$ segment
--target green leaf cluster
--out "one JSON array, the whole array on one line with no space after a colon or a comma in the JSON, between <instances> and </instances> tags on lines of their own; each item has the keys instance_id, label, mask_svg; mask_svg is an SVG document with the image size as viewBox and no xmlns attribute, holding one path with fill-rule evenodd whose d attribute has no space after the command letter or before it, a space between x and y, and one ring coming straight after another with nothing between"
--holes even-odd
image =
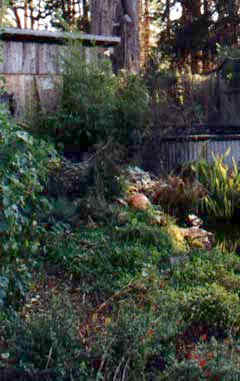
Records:
<instances>
[{"instance_id":1,"label":"green leaf cluster","mask_svg":"<svg viewBox=\"0 0 240 381\"><path fill-rule=\"evenodd\" d=\"M202 204L203 210L205 209L208 215L220 219L231 220L239 207L240 199L240 173L237 164L233 157L232 160L233 167L231 170L229 166L223 162L230 153L230 148L223 155L215 156L213 153L213 161L209 163L206 159L201 160L194 165L193 168L195 170L200 181L208 191L208 195L203 199Z\"/></svg>"},{"instance_id":2,"label":"green leaf cluster","mask_svg":"<svg viewBox=\"0 0 240 381\"><path fill-rule=\"evenodd\" d=\"M59 90L62 95L59 109L57 113L50 115L42 115L41 120L41 124L38 128L40 134L50 135L55 142L67 145L77 146L85 150L90 146L107 141L111 136L116 141L127 144L140 139L140 132L146 128L149 111L149 93L140 75L127 74L124 70L117 75L113 74L110 62L97 56L97 51L92 50L90 62L86 62L83 58L83 48L76 43L71 43L63 57L62 77L63 79Z\"/></svg>"}]
</instances>

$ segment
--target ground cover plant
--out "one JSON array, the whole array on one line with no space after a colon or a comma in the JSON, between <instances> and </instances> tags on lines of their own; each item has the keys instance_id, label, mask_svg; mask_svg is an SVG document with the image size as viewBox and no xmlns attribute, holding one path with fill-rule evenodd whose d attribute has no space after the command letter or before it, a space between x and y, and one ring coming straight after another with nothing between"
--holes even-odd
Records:
<instances>
[{"instance_id":1,"label":"ground cover plant","mask_svg":"<svg viewBox=\"0 0 240 381\"><path fill-rule=\"evenodd\" d=\"M117 225L115 218L105 227L87 227L70 232L59 231L51 232L45 242L45 256L41 259L51 297L48 301L47 308L37 302L35 296L40 294L38 289L32 292L33 305L24 307L20 316L10 315L2 321L2 336L8 344L1 347L1 366L9 366L13 362L15 367L33 374L48 375L49 379L56 377L78 380L85 379L150 379L170 379L174 377L191 380L193 375L197 379L233 379L239 373L238 352L238 339L240 312L238 299L240 260L235 253L227 254L216 249L209 252L202 250L191 250L185 253L187 260L171 263L171 257L180 255L178 248L167 234L164 227L148 227L148 212L136 212L127 208L128 220L123 224ZM65 287L64 300L61 287L51 286L52 278L47 278L47 271L57 265L54 281L60 276L60 284L64 281L59 274L63 273L71 281L69 288ZM66 335L70 340L72 350L66 354ZM41 344L38 340L39 334L42 338Z\"/></svg>"},{"instance_id":2,"label":"ground cover plant","mask_svg":"<svg viewBox=\"0 0 240 381\"><path fill-rule=\"evenodd\" d=\"M225 218L231 217L229 205L238 188L238 170L228 177L221 158L211 165L200 162L197 180L192 188L193 180L175 176L165 179L165 192L159 192L164 180L156 181L156 188L144 186L144 181L131 185L124 181L128 159L123 148L126 135L120 144L114 132L109 133L108 142L103 141L111 128L105 124L106 131L102 130L101 122L112 123L99 108L81 114L78 109L73 116L90 117L88 128L100 141L92 157L84 162L85 167L67 165L61 173L63 157L45 140L22 129L11 120L5 112L0 112L1 134L0 200L1 204L0 299L0 378L31 380L104 380L108 381L167 380L235 380L240 374L239 349L240 309L239 305L240 259L237 251L219 245L208 249L201 246L197 249L181 233L186 227L183 209L193 210L208 199L204 210L210 212L206 205L220 205L222 190L226 193L226 201L221 209ZM141 125L139 109L131 103L127 109L128 98L137 91L139 83L136 77L127 78L124 72L121 77L122 103L116 114L125 125L122 138L128 128L133 132L135 123ZM129 201L132 192L145 192L152 202L143 210L137 210ZM61 178L51 193L48 178L63 174L72 183L70 188L61 186ZM67 88L68 116L75 101L74 95L82 83L74 83L76 87ZM113 108L112 87L106 82L106 88L110 86L109 98L100 94L101 106ZM103 75L95 68L89 75L95 78L90 96L99 96L94 90ZM216 178L221 173L231 192L225 192L225 186L218 186ZM68 135L60 116L56 125L60 133ZM87 131L85 119L79 122L79 133ZM74 144L75 132L68 139ZM55 147L61 140L56 134ZM82 176L83 180L74 181L76 176ZM88 98L85 105L91 103Z\"/></svg>"}]
</instances>

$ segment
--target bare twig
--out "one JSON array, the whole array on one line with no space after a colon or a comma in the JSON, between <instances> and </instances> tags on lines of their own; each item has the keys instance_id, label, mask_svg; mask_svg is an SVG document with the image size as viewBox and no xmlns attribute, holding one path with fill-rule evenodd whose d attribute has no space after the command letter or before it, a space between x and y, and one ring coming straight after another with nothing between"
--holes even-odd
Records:
<instances>
[{"instance_id":1,"label":"bare twig","mask_svg":"<svg viewBox=\"0 0 240 381\"><path fill-rule=\"evenodd\" d=\"M45 368L46 370L48 368L51 358L53 349L52 345L51 348L50 348L48 356L47 361Z\"/></svg>"},{"instance_id":2,"label":"bare twig","mask_svg":"<svg viewBox=\"0 0 240 381\"><path fill-rule=\"evenodd\" d=\"M130 357L129 357L126 362L123 372L122 379L121 381L125 381L126 380L127 370L129 365L130 359Z\"/></svg>"},{"instance_id":3,"label":"bare twig","mask_svg":"<svg viewBox=\"0 0 240 381\"><path fill-rule=\"evenodd\" d=\"M114 374L113 381L117 381L117 377L120 371L122 365L124 361L125 357L123 356L121 359L121 360L118 365Z\"/></svg>"}]
</instances>

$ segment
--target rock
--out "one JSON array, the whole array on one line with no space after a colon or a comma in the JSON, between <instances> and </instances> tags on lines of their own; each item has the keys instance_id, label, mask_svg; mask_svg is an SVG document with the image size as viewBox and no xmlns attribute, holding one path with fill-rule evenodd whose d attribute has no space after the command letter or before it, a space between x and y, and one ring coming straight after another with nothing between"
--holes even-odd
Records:
<instances>
[{"instance_id":1,"label":"rock","mask_svg":"<svg viewBox=\"0 0 240 381\"><path fill-rule=\"evenodd\" d=\"M115 201L121 206L125 206L124 207L128 206L128 204L125 200L121 198L117 198Z\"/></svg>"},{"instance_id":2,"label":"rock","mask_svg":"<svg viewBox=\"0 0 240 381\"><path fill-rule=\"evenodd\" d=\"M138 167L136 166L134 167L129 167L124 170L124 176L132 183L141 183L142 185L146 185L152 181L151 177L149 173L144 171Z\"/></svg>"},{"instance_id":3,"label":"rock","mask_svg":"<svg viewBox=\"0 0 240 381\"><path fill-rule=\"evenodd\" d=\"M203 225L203 223L202 219L201 219L197 216L193 214L189 214L186 219L186 221L188 224L188 225L192 226L199 227Z\"/></svg>"},{"instance_id":4,"label":"rock","mask_svg":"<svg viewBox=\"0 0 240 381\"><path fill-rule=\"evenodd\" d=\"M134 208L134 209L141 210L146 210L150 208L151 207L151 203L147 197L144 194L140 193L136 193L128 199L128 205Z\"/></svg>"},{"instance_id":5,"label":"rock","mask_svg":"<svg viewBox=\"0 0 240 381\"><path fill-rule=\"evenodd\" d=\"M183 236L188 242L191 247L196 248L201 248L207 250L211 250L215 241L215 238L213 233L207 231L196 226L194 226L190 228L181 228L181 231Z\"/></svg>"},{"instance_id":6,"label":"rock","mask_svg":"<svg viewBox=\"0 0 240 381\"><path fill-rule=\"evenodd\" d=\"M126 193L130 195L137 192L146 194L148 196L152 193L152 189L155 185L156 181L151 178L150 174L137 167L128 167L122 171L122 177L124 180L125 185L126 189Z\"/></svg>"}]
</instances>

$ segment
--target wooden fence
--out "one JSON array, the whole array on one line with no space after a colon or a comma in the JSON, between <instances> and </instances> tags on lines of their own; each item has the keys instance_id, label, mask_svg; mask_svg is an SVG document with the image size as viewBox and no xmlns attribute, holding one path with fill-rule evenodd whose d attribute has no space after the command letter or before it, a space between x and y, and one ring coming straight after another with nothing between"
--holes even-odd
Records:
<instances>
[{"instance_id":1,"label":"wooden fence","mask_svg":"<svg viewBox=\"0 0 240 381\"><path fill-rule=\"evenodd\" d=\"M230 149L229 153L226 157L224 161L231 169L233 165L233 158L240 168L240 127L236 126L225 125L223 126L217 126L217 128L205 126L200 126L197 131L192 130L191 132L181 132L170 135L171 134L163 136L161 132L153 137L146 144L143 155L143 159L145 164L145 169L155 172L156 175L168 174L181 168L190 162L193 162L203 158L210 162L213 160L213 154L216 156L224 155L226 151Z\"/></svg>"},{"instance_id":2,"label":"wooden fence","mask_svg":"<svg viewBox=\"0 0 240 381\"><path fill-rule=\"evenodd\" d=\"M2 74L6 81L5 85L7 92L0 100L5 101L10 103L10 107L15 117L19 118L28 112L31 112L32 107L44 110L53 110L57 107L59 93L57 91L56 83L61 77L61 55L66 43L66 39L76 39L81 41L81 49L84 59L89 60L93 59L93 51L97 49L99 54L103 53L108 48L119 44L121 38L110 36L99 36L76 33L75 34L56 32L43 31L21 30L13 28L6 28L0 32L0 38L2 41L2 62L0 65L0 75Z\"/></svg>"}]
</instances>

